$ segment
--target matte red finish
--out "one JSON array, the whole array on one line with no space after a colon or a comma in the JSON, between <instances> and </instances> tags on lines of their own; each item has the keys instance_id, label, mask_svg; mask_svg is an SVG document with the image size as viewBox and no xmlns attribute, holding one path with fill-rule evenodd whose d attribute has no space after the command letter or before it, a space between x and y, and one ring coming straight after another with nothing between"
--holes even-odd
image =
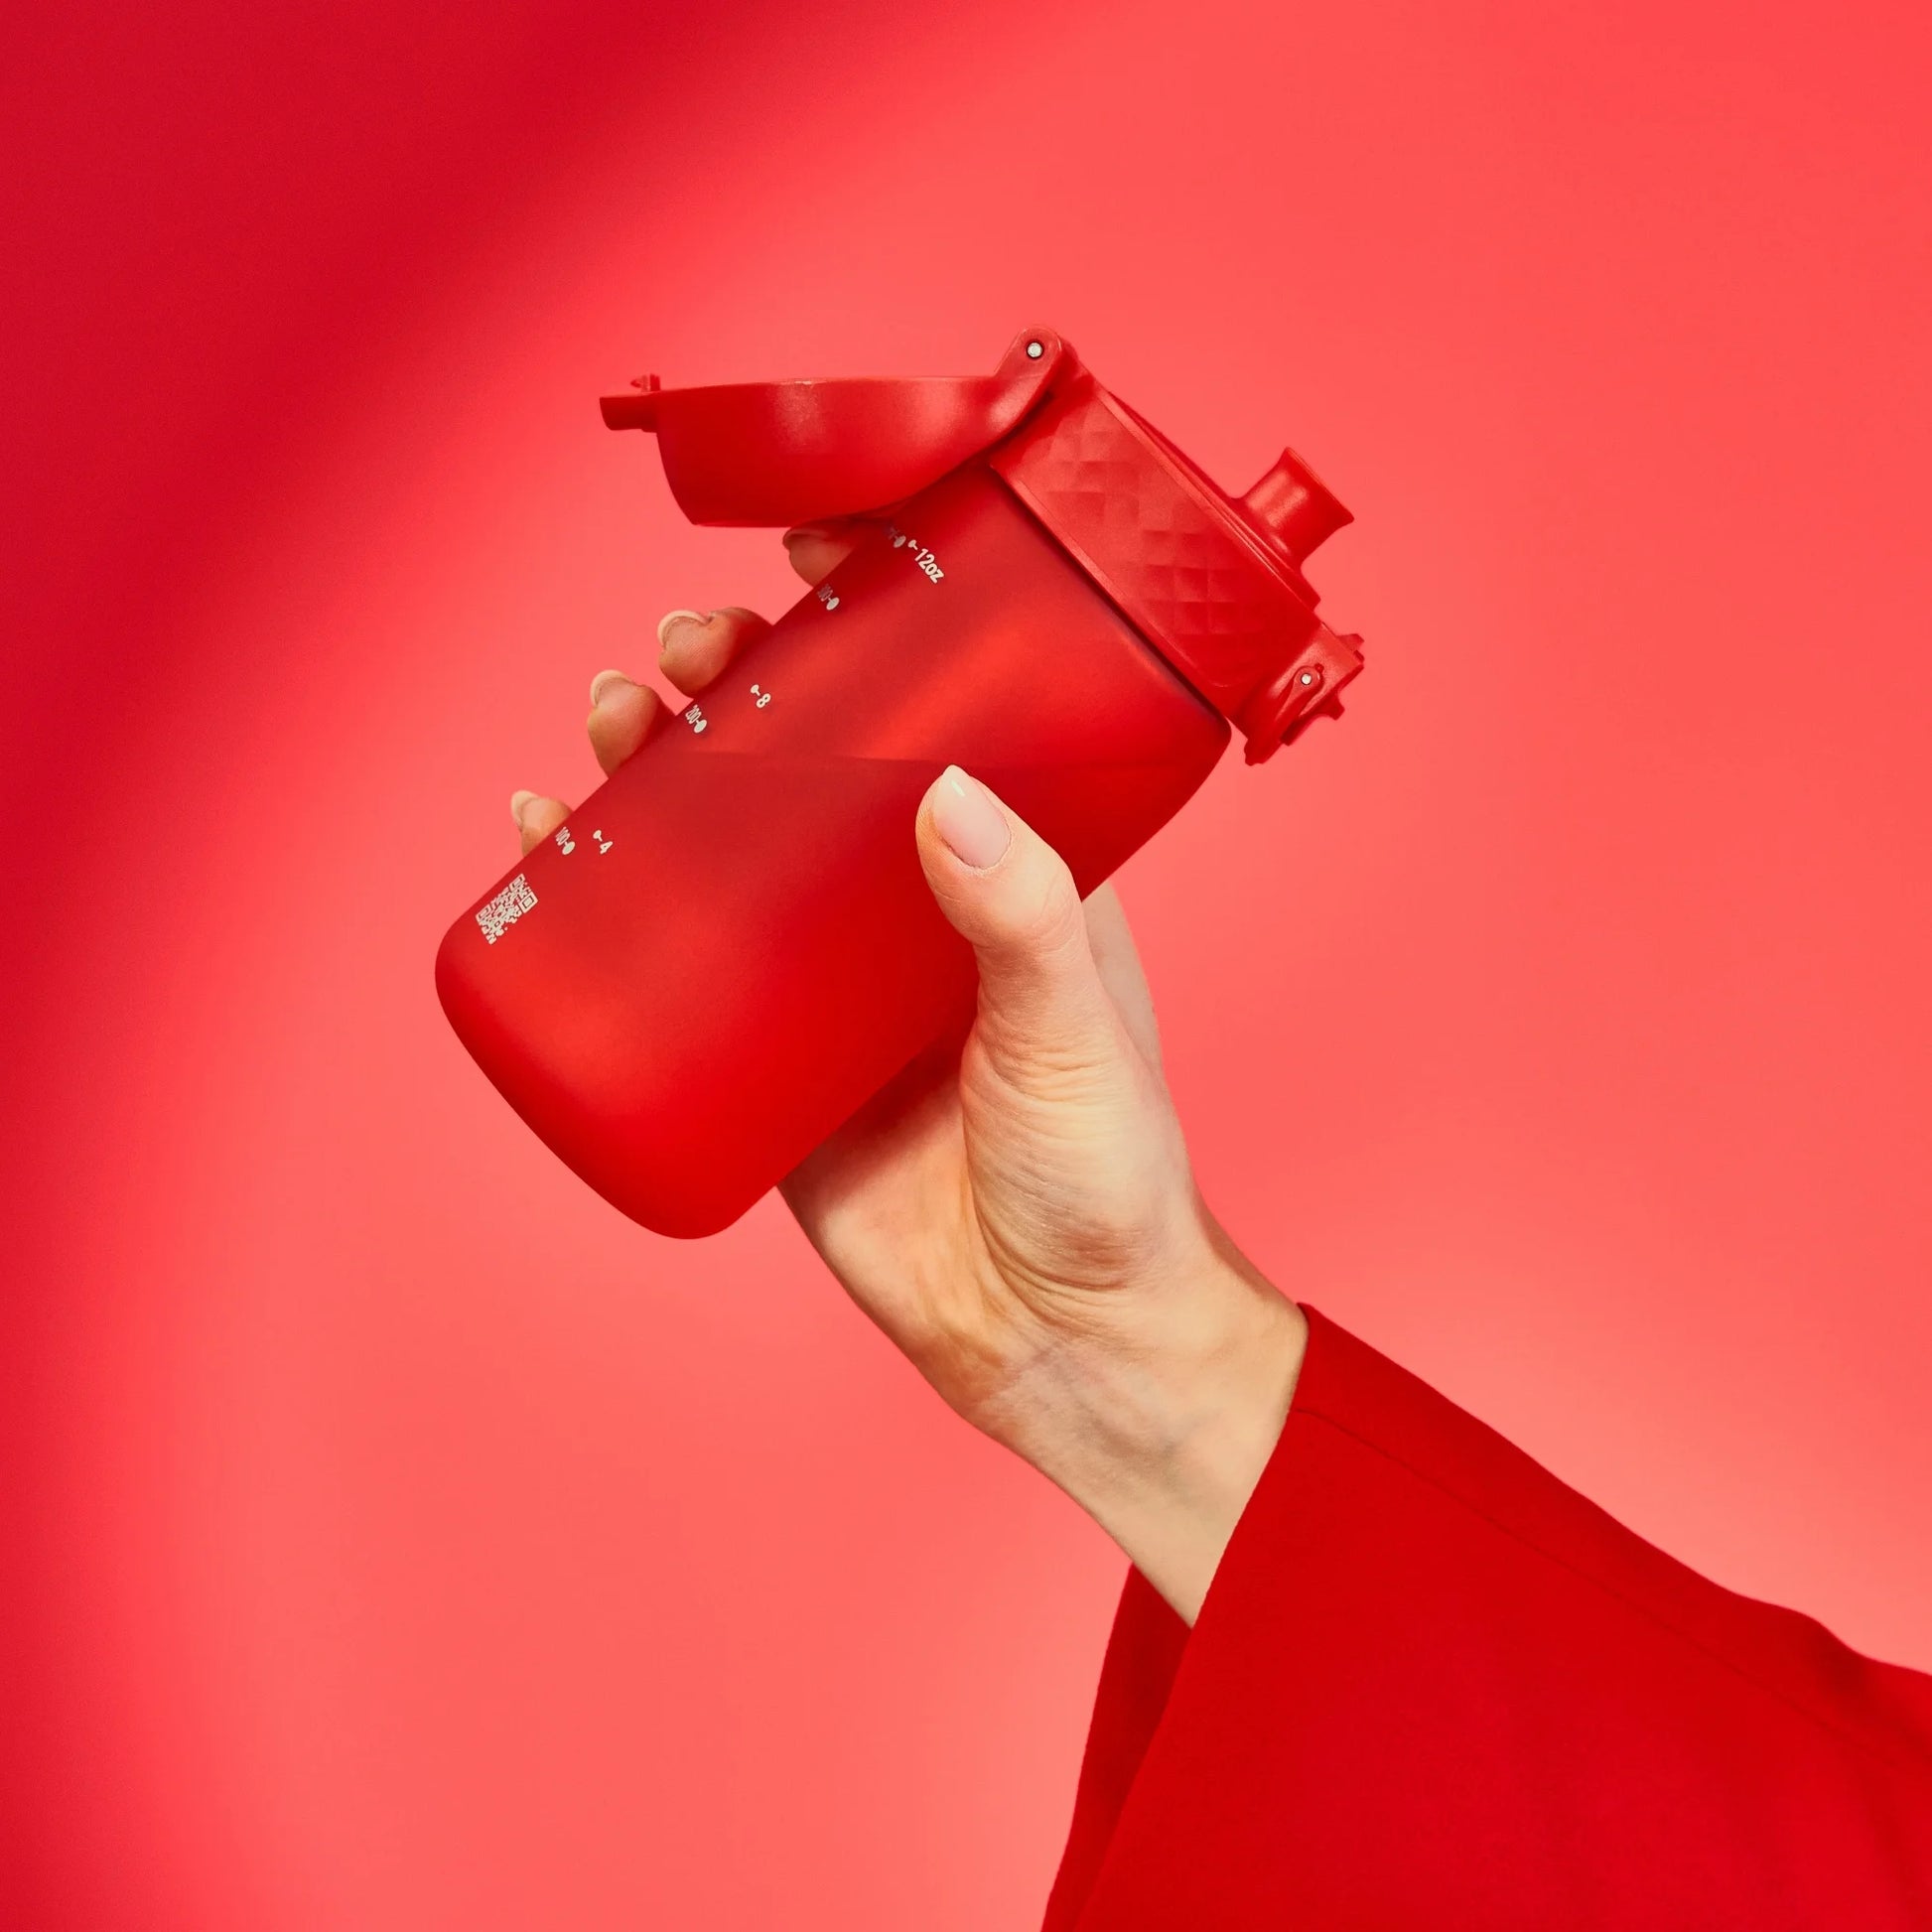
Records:
<instances>
[{"instance_id":1,"label":"matte red finish","mask_svg":"<svg viewBox=\"0 0 1932 1932\"><path fill-rule=\"evenodd\" d=\"M706 1235L734 1220L923 1045L971 1011L972 956L933 905L916 857L912 826L919 797L949 759L970 767L1058 845L1085 891L1097 885L1197 788L1229 739L1227 724L1179 681L985 469L974 466L916 497L898 513L917 544L884 526L776 623L720 682L584 803L566 830L523 860L483 903L522 879L534 902L489 939L473 911L452 926L437 957L437 989L458 1035L524 1119L579 1173L626 1213L664 1234ZM934 584L916 561L929 547L946 574Z\"/></svg>"},{"instance_id":2,"label":"matte red finish","mask_svg":"<svg viewBox=\"0 0 1932 1932\"><path fill-rule=\"evenodd\" d=\"M1059 849L1088 893L1171 818L1217 762L1233 716L1270 752L1359 669L1359 653L1317 620L1300 558L1348 515L1291 453L1237 503L1094 381L1055 334L1025 332L991 378L743 384L605 399L607 423L656 430L673 489L688 513L717 521L797 521L835 509L877 512L870 536L702 696L448 930L436 958L437 991L457 1035L519 1114L579 1174L627 1214L664 1234L703 1236L733 1221L923 1047L971 1014L972 956L930 901L911 834L918 798L948 761L975 771Z\"/></svg>"}]
</instances>

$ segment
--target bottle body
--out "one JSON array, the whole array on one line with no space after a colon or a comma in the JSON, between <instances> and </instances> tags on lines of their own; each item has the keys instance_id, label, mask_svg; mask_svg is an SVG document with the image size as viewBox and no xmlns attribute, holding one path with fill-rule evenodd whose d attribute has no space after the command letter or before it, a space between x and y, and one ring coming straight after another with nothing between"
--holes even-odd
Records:
<instances>
[{"instance_id":1,"label":"bottle body","mask_svg":"<svg viewBox=\"0 0 1932 1932\"><path fill-rule=\"evenodd\" d=\"M572 1169L627 1215L664 1234L699 1236L726 1227L934 1038L971 1017L973 958L931 901L913 844L917 800L948 761L980 776L1064 855L1083 894L1097 886L1186 801L1218 759L1230 728L1141 635L984 463L974 461L905 501L786 615L446 934L436 962L439 997L461 1039L520 1115Z\"/></svg>"}]
</instances>

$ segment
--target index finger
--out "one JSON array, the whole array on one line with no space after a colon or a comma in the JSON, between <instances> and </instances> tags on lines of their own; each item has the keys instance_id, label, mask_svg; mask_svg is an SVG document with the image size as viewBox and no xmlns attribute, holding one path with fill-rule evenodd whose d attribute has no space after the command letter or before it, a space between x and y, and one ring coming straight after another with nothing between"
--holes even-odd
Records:
<instances>
[{"instance_id":1,"label":"index finger","mask_svg":"<svg viewBox=\"0 0 1932 1932\"><path fill-rule=\"evenodd\" d=\"M809 583L818 583L851 552L873 520L858 515L817 520L785 531L782 540L793 569Z\"/></svg>"}]
</instances>

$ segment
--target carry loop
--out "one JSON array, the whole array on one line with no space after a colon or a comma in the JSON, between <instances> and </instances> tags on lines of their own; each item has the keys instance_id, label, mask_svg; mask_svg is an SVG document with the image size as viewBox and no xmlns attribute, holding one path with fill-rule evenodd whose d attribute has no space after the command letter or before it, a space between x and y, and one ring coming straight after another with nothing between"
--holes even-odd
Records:
<instances>
[{"instance_id":1,"label":"carry loop","mask_svg":"<svg viewBox=\"0 0 1932 1932\"><path fill-rule=\"evenodd\" d=\"M640 429L656 434L671 493L686 516L698 524L789 527L817 518L881 509L918 491L1010 433L1078 359L1054 331L1023 331L991 375L950 378L830 378L664 389L654 374L638 378L631 391L602 398L603 419L611 429Z\"/></svg>"}]
</instances>

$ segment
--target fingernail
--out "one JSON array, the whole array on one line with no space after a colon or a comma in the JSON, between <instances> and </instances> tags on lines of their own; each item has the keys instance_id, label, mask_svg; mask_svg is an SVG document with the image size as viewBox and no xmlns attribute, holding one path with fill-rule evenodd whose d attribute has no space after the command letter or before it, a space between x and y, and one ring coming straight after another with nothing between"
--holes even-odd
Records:
<instances>
[{"instance_id":1,"label":"fingernail","mask_svg":"<svg viewBox=\"0 0 1932 1932\"><path fill-rule=\"evenodd\" d=\"M964 865L982 870L992 867L1004 856L1011 842L1011 828L1003 808L985 787L954 764L945 768L934 796L933 823L943 842Z\"/></svg>"},{"instance_id":2,"label":"fingernail","mask_svg":"<svg viewBox=\"0 0 1932 1932\"><path fill-rule=\"evenodd\" d=\"M629 687L633 682L623 673L616 669L606 669L599 672L593 679L590 686L590 702L593 709L599 708L607 696L616 695L620 686Z\"/></svg>"},{"instance_id":3,"label":"fingernail","mask_svg":"<svg viewBox=\"0 0 1932 1932\"><path fill-rule=\"evenodd\" d=\"M673 610L661 619L657 627L657 637L661 649L669 644L668 632L674 624L688 622L702 626L710 621L708 614L690 610Z\"/></svg>"},{"instance_id":4,"label":"fingernail","mask_svg":"<svg viewBox=\"0 0 1932 1932\"><path fill-rule=\"evenodd\" d=\"M806 540L833 541L838 533L828 527L820 524L804 524L787 530L783 533L782 542L788 546L797 541Z\"/></svg>"},{"instance_id":5,"label":"fingernail","mask_svg":"<svg viewBox=\"0 0 1932 1932\"><path fill-rule=\"evenodd\" d=\"M536 800L537 794L527 789L519 789L512 792L510 800L510 810L513 822L521 829L523 816L529 805Z\"/></svg>"}]
</instances>

